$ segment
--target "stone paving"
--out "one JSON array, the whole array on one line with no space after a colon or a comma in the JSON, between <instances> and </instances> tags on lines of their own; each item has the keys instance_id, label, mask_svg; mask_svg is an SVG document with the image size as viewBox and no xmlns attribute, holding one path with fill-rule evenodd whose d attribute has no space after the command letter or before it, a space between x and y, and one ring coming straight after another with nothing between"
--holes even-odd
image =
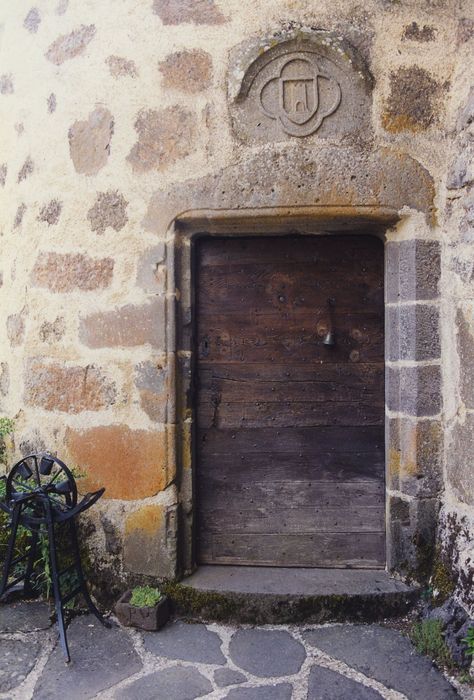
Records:
<instances>
[{"instance_id":1,"label":"stone paving","mask_svg":"<svg viewBox=\"0 0 474 700\"><path fill-rule=\"evenodd\" d=\"M196 698L240 700L441 700L473 697L469 689L458 686L458 690L425 658L416 653L408 640L398 631L378 625L349 624L285 626L246 626L192 623L177 619L155 634L114 626L107 630L89 615L75 618L67 631L73 661L66 666L57 643L56 625L50 625L47 604L35 602L0 605L0 698L11 700L84 700L90 698L105 700L192 700Z\"/></svg>"}]
</instances>

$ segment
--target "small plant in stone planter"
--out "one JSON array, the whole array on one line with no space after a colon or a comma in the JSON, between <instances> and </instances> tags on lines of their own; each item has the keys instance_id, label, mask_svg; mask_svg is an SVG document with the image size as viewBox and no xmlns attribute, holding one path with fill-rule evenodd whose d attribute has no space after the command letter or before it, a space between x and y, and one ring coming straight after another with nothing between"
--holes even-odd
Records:
<instances>
[{"instance_id":1,"label":"small plant in stone planter","mask_svg":"<svg viewBox=\"0 0 474 700\"><path fill-rule=\"evenodd\" d=\"M126 626L130 626L150 631L156 631L165 625L168 620L170 615L169 600L159 589L148 586L140 586L125 592L116 604L115 611L120 623Z\"/></svg>"}]
</instances>

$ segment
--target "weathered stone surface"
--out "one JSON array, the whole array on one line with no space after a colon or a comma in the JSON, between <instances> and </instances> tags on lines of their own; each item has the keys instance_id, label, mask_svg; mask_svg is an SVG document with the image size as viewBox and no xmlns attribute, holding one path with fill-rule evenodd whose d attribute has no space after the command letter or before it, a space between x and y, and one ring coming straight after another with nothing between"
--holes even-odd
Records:
<instances>
[{"instance_id":1,"label":"weathered stone surface","mask_svg":"<svg viewBox=\"0 0 474 700\"><path fill-rule=\"evenodd\" d=\"M305 648L285 631L254 629L241 629L234 634L230 643L229 651L232 661L241 668L259 677L279 677L293 674L299 671L306 657Z\"/></svg>"},{"instance_id":2,"label":"weathered stone surface","mask_svg":"<svg viewBox=\"0 0 474 700\"><path fill-rule=\"evenodd\" d=\"M124 688L117 691L114 697L118 700L129 700L133 698L137 700L193 700L208 694L212 691L212 686L209 680L193 667L177 665L160 671L155 672L140 678Z\"/></svg>"},{"instance_id":3,"label":"weathered stone surface","mask_svg":"<svg viewBox=\"0 0 474 700\"><path fill-rule=\"evenodd\" d=\"M114 382L107 378L101 369L93 365L89 365L85 367L75 366L68 366L55 362L47 362L42 358L36 358L28 361L24 375L24 382L25 386L24 399L27 405L38 407L48 411L59 411L74 414L84 411L97 411L106 408L115 402L117 393Z\"/></svg>"},{"instance_id":4,"label":"weathered stone surface","mask_svg":"<svg viewBox=\"0 0 474 700\"><path fill-rule=\"evenodd\" d=\"M456 124L456 131L459 133L463 131L469 127L474 121L474 84L470 89L467 99L465 103L460 109L457 117Z\"/></svg>"},{"instance_id":5,"label":"weathered stone surface","mask_svg":"<svg viewBox=\"0 0 474 700\"><path fill-rule=\"evenodd\" d=\"M39 644L31 641L9 640L0 640L0 692L3 693L15 688L23 681L32 669L40 652L40 648Z\"/></svg>"},{"instance_id":6,"label":"weathered stone surface","mask_svg":"<svg viewBox=\"0 0 474 700\"><path fill-rule=\"evenodd\" d=\"M160 18L164 25L175 25L184 23L205 24L220 24L226 21L224 16L213 0L153 0L153 10Z\"/></svg>"},{"instance_id":7,"label":"weathered stone surface","mask_svg":"<svg viewBox=\"0 0 474 700\"><path fill-rule=\"evenodd\" d=\"M57 106L57 102L56 97L54 93L52 93L48 96L47 100L47 104L48 112L51 114L55 112Z\"/></svg>"},{"instance_id":8,"label":"weathered stone surface","mask_svg":"<svg viewBox=\"0 0 474 700\"><path fill-rule=\"evenodd\" d=\"M371 93L373 81L363 61L354 48L337 33L320 30L295 30L285 32L282 37L269 35L246 41L232 50L228 89L233 130L246 143L260 143L286 140L313 135L358 141L369 140L372 132L371 119ZM301 77L318 92L318 98L314 104L308 94L303 95L285 85L296 85ZM282 105L280 90L285 90L285 109Z\"/></svg>"},{"instance_id":9,"label":"weathered stone surface","mask_svg":"<svg viewBox=\"0 0 474 700\"><path fill-rule=\"evenodd\" d=\"M129 305L111 311L96 313L82 319L80 326L80 339L86 345L93 348L104 347L124 346L128 347L137 346L149 343L153 346L162 350L164 346L165 329L164 298L157 297L149 303L141 306Z\"/></svg>"},{"instance_id":10,"label":"weathered stone surface","mask_svg":"<svg viewBox=\"0 0 474 700\"><path fill-rule=\"evenodd\" d=\"M444 89L426 70L418 66L402 67L390 74L390 94L385 105L385 110L382 116L382 124L387 131L393 132L408 131L414 132L425 130L431 126L436 125L439 119L439 111Z\"/></svg>"},{"instance_id":11,"label":"weathered stone surface","mask_svg":"<svg viewBox=\"0 0 474 700\"><path fill-rule=\"evenodd\" d=\"M171 659L177 659L189 662L222 665L227 663L221 649L221 640L217 634L207 629L204 624L187 623L177 620L165 627L159 635L148 633L143 634L145 648L156 656Z\"/></svg>"},{"instance_id":12,"label":"weathered stone surface","mask_svg":"<svg viewBox=\"0 0 474 700\"><path fill-rule=\"evenodd\" d=\"M456 190L467 186L474 182L474 167L473 163L474 157L474 144L469 137L463 137L459 146L459 153L455 156L447 175L447 188L451 190Z\"/></svg>"},{"instance_id":13,"label":"weathered stone surface","mask_svg":"<svg viewBox=\"0 0 474 700\"><path fill-rule=\"evenodd\" d=\"M63 317L58 317L52 322L46 321L42 323L39 333L40 340L43 342L50 343L58 342L63 336L65 332L65 321Z\"/></svg>"},{"instance_id":14,"label":"weathered stone surface","mask_svg":"<svg viewBox=\"0 0 474 700\"><path fill-rule=\"evenodd\" d=\"M440 245L437 241L413 239L404 241L387 243L386 258L388 262L387 275L387 298L388 302L405 301L413 301L432 300L438 298L441 272Z\"/></svg>"},{"instance_id":15,"label":"weathered stone surface","mask_svg":"<svg viewBox=\"0 0 474 700\"><path fill-rule=\"evenodd\" d=\"M140 392L140 397L141 407L153 421L162 422L166 422L168 390L167 381L167 371L159 362L145 361L135 366L135 383Z\"/></svg>"},{"instance_id":16,"label":"weathered stone surface","mask_svg":"<svg viewBox=\"0 0 474 700\"><path fill-rule=\"evenodd\" d=\"M463 18L459 20L457 35L457 44L459 45L464 43L470 39L474 36L474 19L467 18Z\"/></svg>"},{"instance_id":17,"label":"weathered stone surface","mask_svg":"<svg viewBox=\"0 0 474 700\"><path fill-rule=\"evenodd\" d=\"M246 681L246 677L241 673L233 669L227 668L218 668L214 673L214 680L216 684L219 688L223 688L231 685L235 685Z\"/></svg>"},{"instance_id":18,"label":"weathered stone surface","mask_svg":"<svg viewBox=\"0 0 474 700\"><path fill-rule=\"evenodd\" d=\"M159 264L164 262L165 254L165 244L161 243L146 250L141 256L138 262L137 269L137 284L146 291L152 293L163 293L165 289L166 277L166 271L165 266Z\"/></svg>"},{"instance_id":19,"label":"weathered stone surface","mask_svg":"<svg viewBox=\"0 0 474 700\"><path fill-rule=\"evenodd\" d=\"M460 381L461 398L468 409L474 409L474 316L463 309L458 309L456 314L457 336L457 345L460 363Z\"/></svg>"},{"instance_id":20,"label":"weathered stone surface","mask_svg":"<svg viewBox=\"0 0 474 700\"><path fill-rule=\"evenodd\" d=\"M396 496L390 496L388 503L389 511L388 520L390 536L388 540L387 557L389 569L405 573L419 581L426 583L430 574L435 551L436 528L440 501L436 498L429 498L404 500Z\"/></svg>"},{"instance_id":21,"label":"weathered stone surface","mask_svg":"<svg viewBox=\"0 0 474 700\"><path fill-rule=\"evenodd\" d=\"M109 227L116 231L121 230L126 224L128 220L126 209L128 203L120 192L111 190L97 194L96 203L88 210L87 217L90 222L91 229L101 235Z\"/></svg>"},{"instance_id":22,"label":"weathered stone surface","mask_svg":"<svg viewBox=\"0 0 474 700\"><path fill-rule=\"evenodd\" d=\"M443 452L443 430L440 420L416 420L403 417L388 420L388 484L390 489L398 490L410 496L427 497L437 496L442 488Z\"/></svg>"},{"instance_id":23,"label":"weathered stone surface","mask_svg":"<svg viewBox=\"0 0 474 700\"><path fill-rule=\"evenodd\" d=\"M20 170L18 174L17 181L19 183L24 180L33 173L34 169L34 164L31 158L27 157Z\"/></svg>"},{"instance_id":24,"label":"weathered stone surface","mask_svg":"<svg viewBox=\"0 0 474 700\"><path fill-rule=\"evenodd\" d=\"M162 578L175 579L177 564L177 506L164 506L157 504L150 504L143 507L127 516L125 525L124 565L126 569L135 573L146 574Z\"/></svg>"},{"instance_id":25,"label":"weathered stone surface","mask_svg":"<svg viewBox=\"0 0 474 700\"><path fill-rule=\"evenodd\" d=\"M52 624L49 605L47 602L26 602L22 601L14 603L1 604L0 625L0 633L5 634L26 633L49 628Z\"/></svg>"},{"instance_id":26,"label":"weathered stone surface","mask_svg":"<svg viewBox=\"0 0 474 700\"><path fill-rule=\"evenodd\" d=\"M340 700L343 698L349 698L352 700L381 700L382 696L376 691L363 685L332 670L318 666L313 666L309 675L307 700Z\"/></svg>"},{"instance_id":27,"label":"weathered stone surface","mask_svg":"<svg viewBox=\"0 0 474 700\"><path fill-rule=\"evenodd\" d=\"M26 213L27 207L25 203L21 203L17 208L13 224L13 228L16 229L20 227L23 221L24 214Z\"/></svg>"},{"instance_id":28,"label":"weathered stone surface","mask_svg":"<svg viewBox=\"0 0 474 700\"><path fill-rule=\"evenodd\" d=\"M5 185L8 169L7 165L8 164L4 163L0 165L0 186L2 187L6 186Z\"/></svg>"},{"instance_id":29,"label":"weathered stone surface","mask_svg":"<svg viewBox=\"0 0 474 700\"><path fill-rule=\"evenodd\" d=\"M114 625L110 629L103 626L91 614L73 620L68 629L68 641L73 663L66 665L59 645L57 645L49 659L34 692L35 700L51 700L52 698L63 697L69 700L83 700L95 698L100 692L139 672L142 668L142 664L126 631Z\"/></svg>"},{"instance_id":30,"label":"weathered stone surface","mask_svg":"<svg viewBox=\"0 0 474 700\"><path fill-rule=\"evenodd\" d=\"M139 113L135 122L135 129L138 134L138 140L128 155L127 159L136 171L148 171L154 169L161 170L192 153L194 141L196 137L196 121L194 115L180 106L175 105L159 111L155 110L143 110Z\"/></svg>"},{"instance_id":31,"label":"weathered stone surface","mask_svg":"<svg viewBox=\"0 0 474 700\"><path fill-rule=\"evenodd\" d=\"M230 690L228 694L224 697L230 700L291 700L292 696L292 686L288 683L282 683L274 685L267 685L249 688L239 688Z\"/></svg>"},{"instance_id":32,"label":"weathered stone surface","mask_svg":"<svg viewBox=\"0 0 474 700\"><path fill-rule=\"evenodd\" d=\"M447 700L458 697L457 693L444 677L440 671L436 670L430 660L415 653L408 639L397 631L377 626L347 625L342 627L338 626L321 628L317 630L305 632L304 638L308 643L341 660L357 670L391 688L405 694L408 698L426 698L432 700Z\"/></svg>"},{"instance_id":33,"label":"weathered stone surface","mask_svg":"<svg viewBox=\"0 0 474 700\"><path fill-rule=\"evenodd\" d=\"M276 150L266 149L260 153L243 156L239 164L233 164L209 176L184 182L155 193L151 200L143 223L147 230L163 235L173 219L184 211L231 209L243 215L247 209L306 207L306 216L313 221L323 218L326 226L333 225L336 217L351 219L351 228L366 218L370 207L376 216L379 208L392 210L393 214L406 206L422 212L431 218L434 192L432 178L416 161L385 149L369 152L363 149L349 147L342 149L320 144L315 155L314 149L306 148L298 141L298 149L292 144ZM439 244L434 241L418 241L419 283L411 282L415 289L431 294L420 298L432 298L436 295L439 276ZM330 217L325 211L325 207L331 207ZM405 266L412 258L401 260ZM304 163L304 178L300 171ZM208 219L202 224L210 227Z\"/></svg>"},{"instance_id":34,"label":"weathered stone surface","mask_svg":"<svg viewBox=\"0 0 474 700\"><path fill-rule=\"evenodd\" d=\"M210 56L207 52L197 49L192 50L185 50L168 55L165 60L159 63L159 69L163 76L162 83L164 88L176 89L183 92L194 94L206 89L211 85L212 69L212 61Z\"/></svg>"},{"instance_id":35,"label":"weathered stone surface","mask_svg":"<svg viewBox=\"0 0 474 700\"><path fill-rule=\"evenodd\" d=\"M423 25L421 28L416 21L414 21L405 27L402 36L402 40L409 40L423 43L430 42L435 40L437 31L436 28L430 25Z\"/></svg>"},{"instance_id":36,"label":"weathered stone surface","mask_svg":"<svg viewBox=\"0 0 474 700\"><path fill-rule=\"evenodd\" d=\"M19 444L19 449L22 456L26 456L35 453L48 451L45 442L40 434L36 429L31 432L27 432L26 435L22 435Z\"/></svg>"},{"instance_id":37,"label":"weathered stone surface","mask_svg":"<svg viewBox=\"0 0 474 700\"><path fill-rule=\"evenodd\" d=\"M38 220L44 222L49 224L47 225L54 225L58 223L59 219L62 209L62 203L54 198L46 205L41 208L38 216Z\"/></svg>"},{"instance_id":38,"label":"weathered stone surface","mask_svg":"<svg viewBox=\"0 0 474 700\"><path fill-rule=\"evenodd\" d=\"M135 78L139 75L134 61L119 56L111 55L106 60L111 75L116 78L127 76Z\"/></svg>"},{"instance_id":39,"label":"weathered stone surface","mask_svg":"<svg viewBox=\"0 0 474 700\"><path fill-rule=\"evenodd\" d=\"M104 532L105 537L106 551L110 554L117 555L121 553L122 549L122 543L120 535L116 526L105 514L101 514L100 519Z\"/></svg>"},{"instance_id":40,"label":"weathered stone surface","mask_svg":"<svg viewBox=\"0 0 474 700\"><path fill-rule=\"evenodd\" d=\"M13 76L10 74L4 74L0 76L0 94L6 95L11 94L14 92Z\"/></svg>"},{"instance_id":41,"label":"weathered stone surface","mask_svg":"<svg viewBox=\"0 0 474 700\"><path fill-rule=\"evenodd\" d=\"M36 33L41 22L41 16L38 8L34 7L29 10L29 11L24 20L23 25L28 31L32 33Z\"/></svg>"},{"instance_id":42,"label":"weathered stone surface","mask_svg":"<svg viewBox=\"0 0 474 700\"><path fill-rule=\"evenodd\" d=\"M47 59L56 65L60 65L67 60L71 59L83 53L86 47L94 37L96 32L96 27L92 24L90 26L82 25L77 29L68 34L58 37L50 46L45 55Z\"/></svg>"},{"instance_id":43,"label":"weathered stone surface","mask_svg":"<svg viewBox=\"0 0 474 700\"><path fill-rule=\"evenodd\" d=\"M82 291L91 291L105 288L110 285L113 276L114 262L111 258L94 259L79 253L75 254L69 253L63 254L52 252L47 252L40 255L37 259L31 274L31 279L34 286L47 288L49 291L66 293L78 289Z\"/></svg>"},{"instance_id":44,"label":"weathered stone surface","mask_svg":"<svg viewBox=\"0 0 474 700\"><path fill-rule=\"evenodd\" d=\"M24 319L24 315L25 311L15 314L9 315L6 322L8 338L12 347L18 346L22 344L24 339L25 330Z\"/></svg>"},{"instance_id":45,"label":"weathered stone surface","mask_svg":"<svg viewBox=\"0 0 474 700\"><path fill-rule=\"evenodd\" d=\"M388 359L393 361L402 360L432 360L440 358L441 352L439 317L439 310L437 306L418 304L413 304L387 308L387 332Z\"/></svg>"},{"instance_id":46,"label":"weathered stone surface","mask_svg":"<svg viewBox=\"0 0 474 700\"><path fill-rule=\"evenodd\" d=\"M94 175L106 165L110 152L110 146L114 128L114 119L110 112L101 106L90 113L88 119L83 121L76 121L69 130L68 134L70 153L76 172L88 175Z\"/></svg>"},{"instance_id":47,"label":"weathered stone surface","mask_svg":"<svg viewBox=\"0 0 474 700\"><path fill-rule=\"evenodd\" d=\"M474 453L474 414L467 414L463 422L456 423L452 430L448 445L446 470L449 484L454 491L459 500L465 504L474 505L474 481L472 477L472 456Z\"/></svg>"},{"instance_id":48,"label":"weathered stone surface","mask_svg":"<svg viewBox=\"0 0 474 700\"><path fill-rule=\"evenodd\" d=\"M86 476L81 483L85 490L93 490L105 486L106 490L104 497L128 500L142 499L155 495L167 486L169 479L166 458L166 433L161 431L132 430L127 425L118 425L100 426L83 431L68 429L66 439L66 445L73 461L86 471Z\"/></svg>"},{"instance_id":49,"label":"weathered stone surface","mask_svg":"<svg viewBox=\"0 0 474 700\"><path fill-rule=\"evenodd\" d=\"M5 362L0 362L0 393L2 396L6 396L9 390L10 380L9 365Z\"/></svg>"},{"instance_id":50,"label":"weathered stone surface","mask_svg":"<svg viewBox=\"0 0 474 700\"><path fill-rule=\"evenodd\" d=\"M392 411L398 411L410 415L422 417L435 416L441 411L441 374L439 365L422 365L413 367L387 367L387 382L388 390L386 396L388 408Z\"/></svg>"}]
</instances>

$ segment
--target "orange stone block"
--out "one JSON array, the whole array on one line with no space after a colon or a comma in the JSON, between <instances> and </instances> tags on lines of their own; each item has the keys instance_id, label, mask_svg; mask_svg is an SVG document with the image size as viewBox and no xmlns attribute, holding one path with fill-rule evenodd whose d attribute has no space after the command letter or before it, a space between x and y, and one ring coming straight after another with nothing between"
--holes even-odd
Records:
<instances>
[{"instance_id":1,"label":"orange stone block","mask_svg":"<svg viewBox=\"0 0 474 700\"><path fill-rule=\"evenodd\" d=\"M81 492L105 487L105 498L136 500L152 496L165 488L168 484L166 433L161 431L133 430L124 425L97 426L84 431L67 430L66 442L71 461L87 474L79 483Z\"/></svg>"}]
</instances>

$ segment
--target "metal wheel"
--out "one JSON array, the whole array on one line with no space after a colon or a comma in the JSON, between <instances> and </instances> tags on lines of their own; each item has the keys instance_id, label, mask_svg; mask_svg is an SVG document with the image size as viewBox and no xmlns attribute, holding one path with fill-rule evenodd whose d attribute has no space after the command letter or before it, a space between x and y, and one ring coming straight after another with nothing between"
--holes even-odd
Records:
<instances>
[{"instance_id":1,"label":"metal wheel","mask_svg":"<svg viewBox=\"0 0 474 700\"><path fill-rule=\"evenodd\" d=\"M61 460L47 453L40 453L28 455L14 465L7 478L5 500L8 504L22 499L29 494L37 496L30 501L26 501L22 509L21 522L25 525L35 525L45 522L44 510L41 506L41 497L48 497L53 510L61 513L74 507L77 503L77 488L73 474Z\"/></svg>"}]
</instances>

